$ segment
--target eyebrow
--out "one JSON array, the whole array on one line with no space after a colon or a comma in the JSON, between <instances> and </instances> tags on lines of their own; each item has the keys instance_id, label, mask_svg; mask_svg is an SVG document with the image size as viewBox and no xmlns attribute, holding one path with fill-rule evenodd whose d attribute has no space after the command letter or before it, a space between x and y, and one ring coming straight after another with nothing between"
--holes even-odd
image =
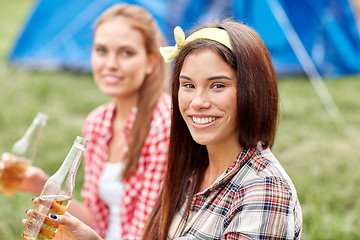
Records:
<instances>
[{"instance_id":1,"label":"eyebrow","mask_svg":"<svg viewBox=\"0 0 360 240\"><path fill-rule=\"evenodd\" d=\"M208 79L209 80L225 79L231 80L231 78L227 76L223 75L219 75L217 76L213 76ZM188 79L186 80L191 80L191 78L185 75L180 75L179 78Z\"/></svg>"},{"instance_id":2,"label":"eyebrow","mask_svg":"<svg viewBox=\"0 0 360 240\"><path fill-rule=\"evenodd\" d=\"M217 75L219 76L214 76L209 78L209 80L226 79L231 80L231 78L227 76L223 75Z\"/></svg>"},{"instance_id":3,"label":"eyebrow","mask_svg":"<svg viewBox=\"0 0 360 240\"><path fill-rule=\"evenodd\" d=\"M179 78L183 78L188 80L192 80L190 78L184 75L180 75Z\"/></svg>"}]
</instances>

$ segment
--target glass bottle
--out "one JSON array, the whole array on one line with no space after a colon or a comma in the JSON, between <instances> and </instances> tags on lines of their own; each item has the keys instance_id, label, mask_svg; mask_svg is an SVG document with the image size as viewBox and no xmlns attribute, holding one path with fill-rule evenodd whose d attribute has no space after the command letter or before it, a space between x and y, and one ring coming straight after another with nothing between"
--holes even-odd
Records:
<instances>
[{"instance_id":1,"label":"glass bottle","mask_svg":"<svg viewBox=\"0 0 360 240\"><path fill-rule=\"evenodd\" d=\"M65 213L70 202L73 196L75 184L75 177L87 144L87 140L78 136L75 140L73 145L64 161L59 169L49 178L45 184L41 194L40 195L39 200L35 207L27 225L23 233L22 238L25 240L32 240L39 239L46 240L53 239L58 228L58 225L54 224L48 217L51 212L57 215L61 215Z\"/></svg>"},{"instance_id":2,"label":"glass bottle","mask_svg":"<svg viewBox=\"0 0 360 240\"><path fill-rule=\"evenodd\" d=\"M34 158L36 154L37 146L38 141L43 129L47 122L48 118L46 114L42 113L38 113L34 119L22 138L21 138L14 144L10 153L9 157L6 162L3 162L4 166L0 174L0 192L7 196L11 196L15 194L17 190L23 179L26 170L33 162Z\"/></svg>"}]
</instances>

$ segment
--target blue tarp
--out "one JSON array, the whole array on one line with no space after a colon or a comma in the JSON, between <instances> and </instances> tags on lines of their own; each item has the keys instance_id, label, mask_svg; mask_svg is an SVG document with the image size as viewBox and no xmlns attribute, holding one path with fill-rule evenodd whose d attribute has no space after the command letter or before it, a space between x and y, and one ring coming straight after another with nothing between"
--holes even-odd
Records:
<instances>
[{"instance_id":1,"label":"blue tarp","mask_svg":"<svg viewBox=\"0 0 360 240\"><path fill-rule=\"evenodd\" d=\"M181 26L185 31L204 21L210 21L215 19L232 17L252 27L260 34L271 53L276 70L279 75L288 74L303 74L304 72L300 63L289 43L284 30L274 16L273 12L265 0L192 0L140 0L134 1L96 0L39 0L35 4L16 40L13 49L9 52L8 59L10 63L38 69L56 69L63 68L78 71L90 71L90 54L94 24L97 17L107 8L116 3L125 2L142 6L151 12L154 16L170 44L174 44L173 35L173 28L177 25ZM347 0L269 0L279 2L287 17L320 74L326 76L336 76L346 74L360 74L360 37L351 5Z\"/></svg>"}]
</instances>

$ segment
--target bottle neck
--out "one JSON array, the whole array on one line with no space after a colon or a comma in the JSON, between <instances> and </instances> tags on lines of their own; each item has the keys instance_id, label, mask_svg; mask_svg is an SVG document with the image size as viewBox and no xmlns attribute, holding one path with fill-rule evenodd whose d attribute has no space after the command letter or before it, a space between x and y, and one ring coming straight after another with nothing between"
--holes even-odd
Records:
<instances>
[{"instance_id":1,"label":"bottle neck","mask_svg":"<svg viewBox=\"0 0 360 240\"><path fill-rule=\"evenodd\" d=\"M38 117L34 119L32 123L27 130L22 138L17 141L13 146L11 152L16 156L25 158L31 161L32 161L36 153L36 148L38 140L46 123L46 119L41 119Z\"/></svg>"},{"instance_id":2,"label":"bottle neck","mask_svg":"<svg viewBox=\"0 0 360 240\"><path fill-rule=\"evenodd\" d=\"M76 175L79 166L85 150L84 146L78 143L74 143L74 144L68 154L63 163L56 173L59 176L59 180L62 182L65 178L67 175L69 179L73 179Z\"/></svg>"},{"instance_id":3,"label":"bottle neck","mask_svg":"<svg viewBox=\"0 0 360 240\"><path fill-rule=\"evenodd\" d=\"M76 174L84 153L86 146L87 141L85 139L81 138L86 141L83 142L79 141L75 141L67 156L61 166L56 173L51 176L47 182L43 190L42 195L56 195L60 194L65 195L72 198L74 190L75 184L75 180Z\"/></svg>"}]
</instances>

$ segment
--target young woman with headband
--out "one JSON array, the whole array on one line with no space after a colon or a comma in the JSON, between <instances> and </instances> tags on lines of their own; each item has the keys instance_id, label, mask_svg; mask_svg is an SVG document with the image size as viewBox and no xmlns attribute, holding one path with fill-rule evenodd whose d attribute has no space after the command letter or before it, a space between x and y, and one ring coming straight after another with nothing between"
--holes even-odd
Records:
<instances>
[{"instance_id":1,"label":"young woman with headband","mask_svg":"<svg viewBox=\"0 0 360 240\"><path fill-rule=\"evenodd\" d=\"M298 240L301 236L302 226L302 214L296 190L291 180L270 149L274 143L278 112L278 94L277 77L268 51L258 34L246 25L227 20L219 23L203 26L187 38L179 27L175 29L176 46L172 47L162 48L161 52L167 62L175 60L171 79L173 108L168 161L168 166L160 196L144 230L143 239L286 239ZM77 233L83 229L80 222L68 215L58 217L54 222L67 225ZM78 239L99 239L86 230L86 235L77 234Z\"/></svg>"},{"instance_id":2,"label":"young woman with headband","mask_svg":"<svg viewBox=\"0 0 360 240\"><path fill-rule=\"evenodd\" d=\"M295 187L287 174L270 150L274 142L278 112L278 96L277 77L270 59L270 55L259 35L249 27L233 21L224 21L217 24L205 26L185 39L184 35L180 29L175 29L176 47L162 48L162 53L167 62L175 59L174 69L172 73L172 88L173 112L169 152L169 160L162 190L156 206L145 228L143 239L300 239L302 224L302 214Z\"/></svg>"}]
</instances>

